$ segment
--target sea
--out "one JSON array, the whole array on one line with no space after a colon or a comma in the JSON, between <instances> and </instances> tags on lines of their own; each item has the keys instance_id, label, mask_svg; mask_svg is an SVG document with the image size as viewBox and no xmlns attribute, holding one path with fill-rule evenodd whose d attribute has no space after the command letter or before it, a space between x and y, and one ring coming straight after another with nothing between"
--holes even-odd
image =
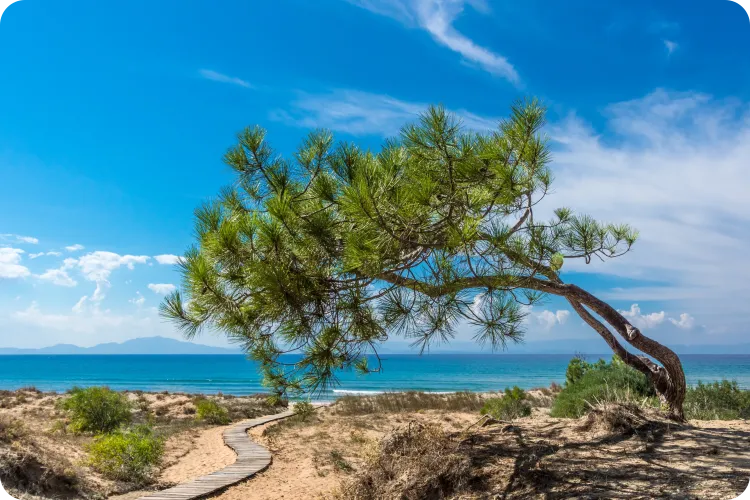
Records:
<instances>
[{"instance_id":1,"label":"sea","mask_svg":"<svg viewBox=\"0 0 750 500\"><path fill-rule=\"evenodd\" d=\"M40 390L62 392L76 386L107 386L116 390L132 390L243 395L267 392L258 373L258 364L241 355L0 355L0 389L11 390L31 386ZM392 391L454 392L459 391L495 391L514 386L526 389L549 386L552 382L564 383L566 367L573 355L551 354L453 354L405 355L382 355L382 372L362 375L352 371L342 371L337 374L337 384L326 392L316 395L317 399L328 400L348 394L366 395ZM750 355L681 355L689 385L726 379L737 381L740 387L750 390ZM292 362L299 358L289 354L283 361ZM586 360L595 361L599 357L591 355ZM612 355L601 355L607 360Z\"/></svg>"}]
</instances>

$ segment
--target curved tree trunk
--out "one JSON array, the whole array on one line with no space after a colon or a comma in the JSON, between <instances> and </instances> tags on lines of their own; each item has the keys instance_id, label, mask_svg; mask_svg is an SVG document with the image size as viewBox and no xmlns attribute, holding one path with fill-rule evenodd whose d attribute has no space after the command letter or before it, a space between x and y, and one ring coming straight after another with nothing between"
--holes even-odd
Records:
<instances>
[{"instance_id":1,"label":"curved tree trunk","mask_svg":"<svg viewBox=\"0 0 750 500\"><path fill-rule=\"evenodd\" d=\"M568 291L565 296L582 319L599 333L613 350L624 362L648 376L661 400L667 407L670 418L679 421L685 421L683 406L686 393L686 384L684 372L680 359L672 350L641 333L639 329L630 324L625 317L612 307L576 285L563 285ZM660 362L662 366L658 365L645 356L637 356L627 351L618 341L605 325L596 319L585 309L584 305L600 316L619 333L621 337L638 350Z\"/></svg>"}]
</instances>

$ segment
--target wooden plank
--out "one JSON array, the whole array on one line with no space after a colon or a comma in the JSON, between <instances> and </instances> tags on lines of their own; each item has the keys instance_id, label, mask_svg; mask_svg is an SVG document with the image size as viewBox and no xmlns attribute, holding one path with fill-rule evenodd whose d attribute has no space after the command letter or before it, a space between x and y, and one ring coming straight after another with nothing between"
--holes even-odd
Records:
<instances>
[{"instance_id":1,"label":"wooden plank","mask_svg":"<svg viewBox=\"0 0 750 500\"><path fill-rule=\"evenodd\" d=\"M237 455L235 463L213 473L176 486L141 497L137 500L192 500L204 497L245 480L260 472L270 465L272 456L269 451L251 440L247 433L248 429L271 422L283 419L293 415L293 411L289 410L281 413L243 421L224 431L223 436L224 441ZM315 406L326 406L321 403Z\"/></svg>"}]
</instances>

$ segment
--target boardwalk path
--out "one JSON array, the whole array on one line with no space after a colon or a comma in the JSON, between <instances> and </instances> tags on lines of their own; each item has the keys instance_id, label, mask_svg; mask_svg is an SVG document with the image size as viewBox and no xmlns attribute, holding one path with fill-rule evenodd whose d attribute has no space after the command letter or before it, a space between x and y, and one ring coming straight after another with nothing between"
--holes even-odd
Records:
<instances>
[{"instance_id":1,"label":"boardwalk path","mask_svg":"<svg viewBox=\"0 0 750 500\"><path fill-rule=\"evenodd\" d=\"M189 500L201 498L240 482L263 470L271 464L271 455L269 451L252 441L247 434L247 429L292 416L294 411L289 410L278 414L265 416L254 419L242 421L226 430L223 435L225 443L238 454L235 463L215 472L180 485L139 498L138 500Z\"/></svg>"}]
</instances>

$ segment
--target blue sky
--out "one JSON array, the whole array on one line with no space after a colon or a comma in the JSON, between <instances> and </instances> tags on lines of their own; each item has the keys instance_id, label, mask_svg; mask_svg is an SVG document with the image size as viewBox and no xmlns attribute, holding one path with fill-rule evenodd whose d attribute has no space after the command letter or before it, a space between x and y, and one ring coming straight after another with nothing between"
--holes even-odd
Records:
<instances>
[{"instance_id":1,"label":"blue sky","mask_svg":"<svg viewBox=\"0 0 750 500\"><path fill-rule=\"evenodd\" d=\"M678 344L731 344L746 340L750 321L750 273L746 255L750 240L750 193L747 169L750 147L750 22L741 7L728 1L495 2L480 0L287 0L280 2L131 1L125 2L23 0L8 7L0 26L0 346L37 347L62 342L86 345L151 335L180 336L154 313L162 295L180 281L172 263L192 242L192 210L232 180L220 158L242 127L263 124L275 148L289 154L310 127L330 127L339 137L375 148L429 103L442 103L475 129L492 128L517 96L539 95L550 107L548 131L555 151L555 193L541 211L565 205L605 220L633 223L643 235L634 252L617 261L569 266L564 279L584 285L628 314L633 322L658 339ZM594 335L558 300L530 311L528 340L587 338ZM221 337L205 337L201 342L222 345Z\"/></svg>"}]
</instances>

